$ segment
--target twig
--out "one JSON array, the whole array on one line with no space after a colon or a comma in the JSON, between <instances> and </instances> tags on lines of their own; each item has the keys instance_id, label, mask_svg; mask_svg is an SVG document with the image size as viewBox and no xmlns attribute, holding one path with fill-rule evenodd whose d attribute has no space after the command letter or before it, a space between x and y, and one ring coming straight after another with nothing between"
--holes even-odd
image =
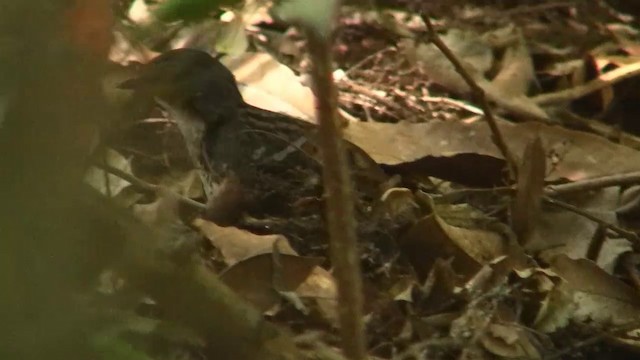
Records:
<instances>
[{"instance_id":1,"label":"twig","mask_svg":"<svg viewBox=\"0 0 640 360\"><path fill-rule=\"evenodd\" d=\"M549 185L545 187L545 196L556 196L569 194L582 191L588 191L597 190L608 187L640 184L640 172L631 172L629 173L611 175L577 181L564 184L554 185ZM506 187L484 188L477 189L473 188L455 190L443 195L444 197L448 198L461 197L478 193L488 193L493 192L501 194L515 191L514 186L504 186Z\"/></svg>"},{"instance_id":2,"label":"twig","mask_svg":"<svg viewBox=\"0 0 640 360\"><path fill-rule=\"evenodd\" d=\"M492 135L491 137L494 143L501 153L507 163L511 179L517 179L517 164L506 143L491 109L484 91L475 81L470 75L452 51L444 43L438 35L428 15L422 12L420 15L428 30L430 42L438 48L452 64L457 72L464 80L470 88L473 96L481 105L484 112L484 116L490 128Z\"/></svg>"},{"instance_id":3,"label":"twig","mask_svg":"<svg viewBox=\"0 0 640 360\"><path fill-rule=\"evenodd\" d=\"M316 111L319 140L323 162L323 181L325 189L328 230L331 242L330 251L338 287L338 311L343 350L347 358L354 360L362 360L367 358L363 318L363 287L357 242L352 184L347 166L346 155L342 138L342 130L337 121L337 91L333 78L331 48L330 40L310 29L307 31L308 47L313 64L311 73L314 93L316 97Z\"/></svg>"},{"instance_id":4,"label":"twig","mask_svg":"<svg viewBox=\"0 0 640 360\"><path fill-rule=\"evenodd\" d=\"M459 108L475 115L482 115L483 111L475 106L468 104L463 101L457 100L451 98L445 97L438 97L426 96L421 98L422 101L429 102L443 104Z\"/></svg>"},{"instance_id":5,"label":"twig","mask_svg":"<svg viewBox=\"0 0 640 360\"><path fill-rule=\"evenodd\" d=\"M106 172L125 180L129 182L135 188L143 192L149 192L165 194L175 198L180 202L197 210L201 211L207 209L206 205L181 195L165 187L149 183L143 180L121 170L106 164L97 164L97 166Z\"/></svg>"},{"instance_id":6,"label":"twig","mask_svg":"<svg viewBox=\"0 0 640 360\"><path fill-rule=\"evenodd\" d=\"M614 70L604 73L597 78L583 85L568 89L536 96L529 98L535 103L539 105L545 105L570 101L577 99L606 87L611 86L623 80L636 76L640 73L640 61L628 65L622 66Z\"/></svg>"},{"instance_id":7,"label":"twig","mask_svg":"<svg viewBox=\"0 0 640 360\"><path fill-rule=\"evenodd\" d=\"M614 232L618 235L630 241L636 245L640 245L640 236L633 232L622 228L616 225L610 223L591 214L590 213L575 206L562 201L545 196L543 199L547 203L552 205L577 214L586 218L598 224L603 227L608 229Z\"/></svg>"},{"instance_id":8,"label":"twig","mask_svg":"<svg viewBox=\"0 0 640 360\"><path fill-rule=\"evenodd\" d=\"M590 179L564 184L547 186L545 190L546 195L552 196L577 192L582 191L587 191L600 189L613 186L640 184L640 172L630 172L632 173L619 174Z\"/></svg>"},{"instance_id":9,"label":"twig","mask_svg":"<svg viewBox=\"0 0 640 360\"><path fill-rule=\"evenodd\" d=\"M633 135L613 126L600 121L580 116L567 110L564 110L559 113L560 116L565 117L564 122L566 124L570 127L577 125L580 127L579 130L583 128L587 131L608 139L618 144L629 147L635 150L640 150L640 137Z\"/></svg>"},{"instance_id":10,"label":"twig","mask_svg":"<svg viewBox=\"0 0 640 360\"><path fill-rule=\"evenodd\" d=\"M367 56L351 67L345 71L345 74L348 75L350 74L361 67L365 64L377 57L381 56L384 53L388 51L395 50L395 48L391 46L382 49L374 53Z\"/></svg>"},{"instance_id":11,"label":"twig","mask_svg":"<svg viewBox=\"0 0 640 360\"><path fill-rule=\"evenodd\" d=\"M351 80L347 80L342 82L352 89L357 93L361 93L368 97L377 101L388 107L397 111L401 111L403 107L399 105L383 96L376 94L375 91L365 86L358 84Z\"/></svg>"}]
</instances>

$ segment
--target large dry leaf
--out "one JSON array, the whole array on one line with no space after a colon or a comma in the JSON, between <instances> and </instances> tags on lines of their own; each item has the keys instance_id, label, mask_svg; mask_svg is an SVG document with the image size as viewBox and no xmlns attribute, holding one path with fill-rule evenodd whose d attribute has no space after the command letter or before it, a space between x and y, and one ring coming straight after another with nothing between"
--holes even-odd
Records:
<instances>
[{"instance_id":1,"label":"large dry leaf","mask_svg":"<svg viewBox=\"0 0 640 360\"><path fill-rule=\"evenodd\" d=\"M337 311L338 302L337 301L337 285L333 276L326 270L320 267L316 267L302 284L296 289L295 293L301 298L309 298L314 299L320 313L328 322L337 327L338 316Z\"/></svg>"},{"instance_id":2,"label":"large dry leaf","mask_svg":"<svg viewBox=\"0 0 640 360\"><path fill-rule=\"evenodd\" d=\"M490 132L486 123L478 116L461 121L432 121L428 123L413 124L405 123L394 124L366 122L360 123L351 123L345 130L345 137L360 147L378 163L395 167L418 166L431 175L458 181L474 181L484 177L496 179L504 176L500 171L504 164L501 155L491 140ZM565 179L573 181L602 176L636 171L640 171L640 153L630 148L615 144L599 136L555 126L533 123L514 124L506 121L497 121L508 146L514 154L522 154L526 145L538 134L541 138L544 148L557 154L558 162L546 179L550 181Z\"/></svg>"},{"instance_id":3,"label":"large dry leaf","mask_svg":"<svg viewBox=\"0 0 640 360\"><path fill-rule=\"evenodd\" d=\"M409 259L420 279L426 279L438 259L452 259L452 266L456 272L470 276L478 272L483 265L500 256L507 254L507 247L501 235L497 233L482 229L469 226L468 228L452 225L439 215L435 213L418 221L400 240L400 246Z\"/></svg>"},{"instance_id":4,"label":"large dry leaf","mask_svg":"<svg viewBox=\"0 0 640 360\"><path fill-rule=\"evenodd\" d=\"M636 291L616 278L606 273L592 262L583 259L575 260L562 255L556 257L551 265L551 270L560 276L564 281L551 292L547 305L537 317L536 326L539 330L550 332L567 325L570 321L583 322L590 322L596 326L605 327L612 325L624 325L635 319L640 318L640 299Z\"/></svg>"},{"instance_id":5,"label":"large dry leaf","mask_svg":"<svg viewBox=\"0 0 640 360\"><path fill-rule=\"evenodd\" d=\"M275 246L281 254L297 255L284 236L280 235L257 235L235 227L223 227L211 222L201 219L195 219L193 224L205 237L211 241L212 245L220 251L225 261L228 265L233 265L245 259L262 254L268 253L272 253Z\"/></svg>"},{"instance_id":6,"label":"large dry leaf","mask_svg":"<svg viewBox=\"0 0 640 360\"><path fill-rule=\"evenodd\" d=\"M501 322L503 323L492 323L487 327L487 331L481 336L480 340L484 348L491 353L505 359L525 358L530 359L541 359L542 355L540 351L536 346L538 342L533 339L535 339L521 324L515 323Z\"/></svg>"},{"instance_id":7,"label":"large dry leaf","mask_svg":"<svg viewBox=\"0 0 640 360\"><path fill-rule=\"evenodd\" d=\"M501 62L501 67L498 73L492 81L492 84L504 94L508 94L511 96L521 96L526 95L531 85L535 79L535 72L532 59L527 46L525 40L520 31L517 31L517 41L508 48L506 50Z\"/></svg>"},{"instance_id":8,"label":"large dry leaf","mask_svg":"<svg viewBox=\"0 0 640 360\"><path fill-rule=\"evenodd\" d=\"M573 259L580 259L586 256L598 228L598 224L578 214L564 210L553 208L547 208L539 217L531 242L526 245L526 249L531 252L539 252L538 257L548 262L559 254L563 254ZM619 225L618 219L615 210L620 202L620 196L618 187L612 187L595 192L572 201L573 205L611 224ZM600 267L609 273L613 273L613 269L619 256L623 253L631 250L631 244L628 239L614 238L607 238L601 246L597 259L594 259Z\"/></svg>"},{"instance_id":9,"label":"large dry leaf","mask_svg":"<svg viewBox=\"0 0 640 360\"><path fill-rule=\"evenodd\" d=\"M261 254L239 262L229 268L220 275L222 281L244 298L263 311L267 311L282 300L281 292L294 292L312 273L317 266L322 263L323 259L282 254L277 255L278 262L276 265L274 254Z\"/></svg>"},{"instance_id":10,"label":"large dry leaf","mask_svg":"<svg viewBox=\"0 0 640 360\"><path fill-rule=\"evenodd\" d=\"M223 279L228 282L230 286L256 304L263 310L267 310L280 301L280 297L273 287L275 274L271 258L276 247L282 267L279 271L284 283L284 288L278 291L294 291L298 297L312 299L325 320L332 324L336 323L337 290L335 280L328 271L316 265L320 263L318 259L296 257L297 253L293 250L284 236L280 235L256 235L244 230L233 227L221 227L211 222L200 219L196 219L193 224L221 253L226 263L231 266L224 274ZM243 276L250 277L251 281L243 282ZM314 264L313 268L309 270L306 266ZM292 271L296 274L285 274ZM266 257L255 257L265 255ZM256 271L255 275L250 273Z\"/></svg>"},{"instance_id":11,"label":"large dry leaf","mask_svg":"<svg viewBox=\"0 0 640 360\"><path fill-rule=\"evenodd\" d=\"M511 224L520 244L524 245L528 243L533 233L534 228L539 216L541 203L544 190L546 171L546 155L539 137L535 137L532 142L526 146L521 165L518 170L518 179L516 195L511 210Z\"/></svg>"},{"instance_id":12,"label":"large dry leaf","mask_svg":"<svg viewBox=\"0 0 640 360\"><path fill-rule=\"evenodd\" d=\"M277 112L281 112L304 119L313 119L315 115L314 100L313 94L309 88L302 85L299 77L295 75L291 69L279 63L270 55L262 53L248 53L236 58L233 62L225 64L231 69L239 83L244 85L241 89L245 101L255 106Z\"/></svg>"}]
</instances>

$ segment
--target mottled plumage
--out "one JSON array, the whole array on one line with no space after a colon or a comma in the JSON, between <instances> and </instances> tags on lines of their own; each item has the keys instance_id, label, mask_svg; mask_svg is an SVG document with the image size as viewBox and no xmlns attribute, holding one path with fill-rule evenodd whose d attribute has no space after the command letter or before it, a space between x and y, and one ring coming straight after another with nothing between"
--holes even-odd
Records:
<instances>
[{"instance_id":1,"label":"mottled plumage","mask_svg":"<svg viewBox=\"0 0 640 360\"><path fill-rule=\"evenodd\" d=\"M322 232L323 222L319 205L322 201L321 167L315 125L286 115L254 107L244 102L231 72L215 58L200 50L180 49L164 53L142 67L138 76L121 85L155 98L178 125L193 159L202 172L203 183L211 204L210 219L222 223L235 225L248 217L254 219L284 219L293 221L305 217L316 219L313 231ZM359 217L369 218L372 206L386 177L374 161L352 143L346 143L356 186ZM286 234L296 236L304 234Z\"/></svg>"}]
</instances>

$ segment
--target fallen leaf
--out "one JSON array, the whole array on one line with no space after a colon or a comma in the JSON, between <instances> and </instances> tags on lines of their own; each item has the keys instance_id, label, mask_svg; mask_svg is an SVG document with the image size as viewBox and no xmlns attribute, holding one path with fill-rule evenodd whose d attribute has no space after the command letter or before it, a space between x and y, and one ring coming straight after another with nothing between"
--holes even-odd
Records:
<instances>
[{"instance_id":1,"label":"fallen leaf","mask_svg":"<svg viewBox=\"0 0 640 360\"><path fill-rule=\"evenodd\" d=\"M337 308L338 304L337 295L337 286L334 277L326 270L320 267L315 267L311 273L303 283L295 291L300 298L304 298L313 299L324 319L335 326L338 326L338 319Z\"/></svg>"},{"instance_id":2,"label":"fallen leaf","mask_svg":"<svg viewBox=\"0 0 640 360\"><path fill-rule=\"evenodd\" d=\"M452 259L452 267L456 273L469 277L478 272L483 265L500 256L506 254L506 246L501 235L490 231L470 226L467 228L451 225L436 212L420 220L407 231L400 240L400 245L421 280L426 279L430 273L432 268L438 259Z\"/></svg>"},{"instance_id":3,"label":"fallen leaf","mask_svg":"<svg viewBox=\"0 0 640 360\"><path fill-rule=\"evenodd\" d=\"M564 255L558 255L549 268L564 280L552 290L548 304L538 316L536 322L536 327L542 331L555 331L559 328L567 325L569 321L583 322L590 322L596 326L604 328L611 325L624 325L632 319L640 319L640 300L635 290L604 271L591 261L583 259L573 260Z\"/></svg>"},{"instance_id":4,"label":"fallen leaf","mask_svg":"<svg viewBox=\"0 0 640 360\"><path fill-rule=\"evenodd\" d=\"M493 323L488 326L487 330L480 339L481 342L485 349L498 357L507 359L514 358L541 359L542 355L536 347L532 337L522 325L515 323L506 323Z\"/></svg>"},{"instance_id":5,"label":"fallen leaf","mask_svg":"<svg viewBox=\"0 0 640 360\"><path fill-rule=\"evenodd\" d=\"M559 254L564 254L573 259L584 258L587 254L592 240L598 228L598 224L578 214L562 209L547 207L540 215L535 231L530 242L525 246L528 251L538 253L538 257L547 262ZM579 198L567 200L573 205L604 221L614 225L620 225L615 210L619 203L620 195L618 187L612 187L593 192L588 195L584 195ZM608 272L612 273L617 257L624 252L630 250L630 242L626 239L607 238L600 249L597 264Z\"/></svg>"},{"instance_id":6,"label":"fallen leaf","mask_svg":"<svg viewBox=\"0 0 640 360\"><path fill-rule=\"evenodd\" d=\"M544 181L546 174L546 154L539 137L535 137L526 147L523 157L522 164L518 170L517 188L516 195L511 210L511 224L520 244L525 245L528 243L532 235L539 217L542 198L544 191Z\"/></svg>"},{"instance_id":7,"label":"fallen leaf","mask_svg":"<svg viewBox=\"0 0 640 360\"><path fill-rule=\"evenodd\" d=\"M211 243L216 248L221 252L225 262L229 265L233 265L245 259L262 254L269 254L273 252L275 244L281 254L292 255L297 255L284 236L280 235L257 235L247 231L233 227L222 227L212 222L201 219L197 219L192 223Z\"/></svg>"},{"instance_id":8,"label":"fallen leaf","mask_svg":"<svg viewBox=\"0 0 640 360\"><path fill-rule=\"evenodd\" d=\"M532 59L521 31L516 31L517 42L516 42L506 49L501 62L501 66L498 73L491 82L502 93L510 96L523 96L527 94L535 78L534 68Z\"/></svg>"},{"instance_id":9,"label":"fallen leaf","mask_svg":"<svg viewBox=\"0 0 640 360\"><path fill-rule=\"evenodd\" d=\"M237 293L262 311L266 311L280 302L282 298L278 291L294 292L311 274L316 267L324 261L320 258L303 257L292 255L278 254L279 265L274 264L274 255L266 253L245 259L236 263L220 274L221 280ZM281 280L276 282L276 277Z\"/></svg>"},{"instance_id":10,"label":"fallen leaf","mask_svg":"<svg viewBox=\"0 0 640 360\"><path fill-rule=\"evenodd\" d=\"M238 82L243 85L241 89L244 100L251 105L277 112L284 113L307 120L315 118L314 98L311 89L301 84L299 77L289 68L278 62L269 54L261 53L247 53L226 64L234 74Z\"/></svg>"},{"instance_id":11,"label":"fallen leaf","mask_svg":"<svg viewBox=\"0 0 640 360\"><path fill-rule=\"evenodd\" d=\"M433 121L426 123L413 124L405 123L393 124L369 122L353 122L345 130L345 137L366 152L377 162L393 169L421 170L425 174L463 183L477 181L498 183L503 176L502 170L504 165L503 158L493 143L488 126L480 117L473 117L460 121ZM522 154L526 145L535 136L540 136L543 146L547 149L564 148L556 165L547 177L548 181L566 180L573 181L608 175L640 171L640 152L630 148L616 144L596 135L533 122L517 124L499 120L498 125L512 153Z\"/></svg>"}]
</instances>

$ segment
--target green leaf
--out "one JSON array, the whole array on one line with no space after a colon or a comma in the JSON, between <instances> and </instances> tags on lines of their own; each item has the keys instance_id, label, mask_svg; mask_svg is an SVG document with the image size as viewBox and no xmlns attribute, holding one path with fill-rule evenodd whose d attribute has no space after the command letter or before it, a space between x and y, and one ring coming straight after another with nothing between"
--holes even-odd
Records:
<instances>
[{"instance_id":1,"label":"green leaf","mask_svg":"<svg viewBox=\"0 0 640 360\"><path fill-rule=\"evenodd\" d=\"M158 7L153 14L160 20L166 22L179 21L177 20L194 21L199 20L207 17L210 13L223 7L232 6L241 2L243 0L167 0Z\"/></svg>"}]
</instances>

